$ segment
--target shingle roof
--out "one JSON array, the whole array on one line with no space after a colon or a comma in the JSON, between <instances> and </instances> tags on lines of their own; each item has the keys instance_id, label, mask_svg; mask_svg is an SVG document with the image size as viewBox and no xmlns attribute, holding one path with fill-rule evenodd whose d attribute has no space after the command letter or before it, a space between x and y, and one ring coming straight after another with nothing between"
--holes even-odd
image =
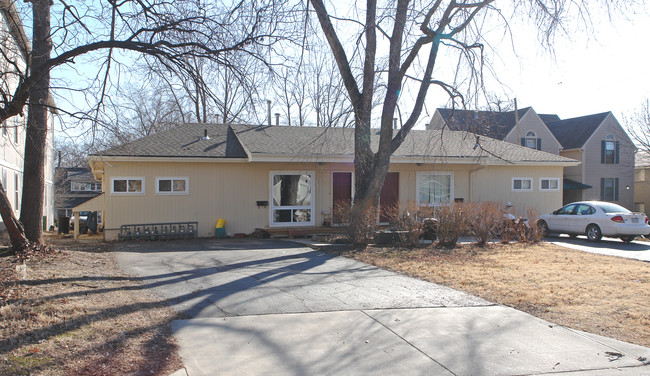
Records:
<instances>
[{"instance_id":1,"label":"shingle roof","mask_svg":"<svg viewBox=\"0 0 650 376\"><path fill-rule=\"evenodd\" d=\"M246 153L232 131L227 125L217 124L192 124L182 124L170 129L138 139L125 145L106 150L98 154L104 156L164 157L189 157L212 158L247 158ZM209 139L202 139L206 129Z\"/></svg>"},{"instance_id":2,"label":"shingle roof","mask_svg":"<svg viewBox=\"0 0 650 376\"><path fill-rule=\"evenodd\" d=\"M80 182L95 182L96 180L90 169L86 168L65 168L65 172L67 181Z\"/></svg>"},{"instance_id":3,"label":"shingle roof","mask_svg":"<svg viewBox=\"0 0 650 376\"><path fill-rule=\"evenodd\" d=\"M392 157L400 157L429 159L436 158L461 158L474 159L479 158L515 162L569 162L573 160L561 156L539 151L486 137L479 137L479 145L476 145L476 136L465 131L431 130L412 130ZM350 128L287 127L279 126L249 127L251 126L231 126L244 146L253 155L270 155L316 159L320 156L354 156L354 129ZM380 134L379 130L373 128L371 136L371 143L373 151L377 150Z\"/></svg>"},{"instance_id":4,"label":"shingle roof","mask_svg":"<svg viewBox=\"0 0 650 376\"><path fill-rule=\"evenodd\" d=\"M484 111L477 111L439 108L437 110L445 121L449 130L460 131L465 131L494 138L499 140L503 140L515 125L516 120L515 111L500 112ZM520 120L532 107L527 107L517 110Z\"/></svg>"},{"instance_id":5,"label":"shingle roof","mask_svg":"<svg viewBox=\"0 0 650 376\"><path fill-rule=\"evenodd\" d=\"M538 115L543 122L545 123L557 121L561 120L561 119L558 115L554 114L538 114Z\"/></svg>"},{"instance_id":6,"label":"shingle roof","mask_svg":"<svg viewBox=\"0 0 650 376\"><path fill-rule=\"evenodd\" d=\"M340 157L354 159L354 128L289 127L285 126L262 126L199 124L185 124L135 141L127 145L107 150L98 155L103 156L170 157L239 158L246 158L250 155L251 159L270 157L313 161L327 157ZM565 163L573 160L556 155L481 136L477 145L475 135L462 131L454 131L412 130L393 156L426 160L445 158L460 158L515 162L560 162ZM371 142L373 150L377 150L380 134L379 130L372 129ZM209 140L201 140L204 128L208 130Z\"/></svg>"},{"instance_id":7,"label":"shingle roof","mask_svg":"<svg viewBox=\"0 0 650 376\"><path fill-rule=\"evenodd\" d=\"M602 113L562 120L557 121L547 122L546 125L563 147L565 149L572 149L581 148L593 133L611 112Z\"/></svg>"}]
</instances>

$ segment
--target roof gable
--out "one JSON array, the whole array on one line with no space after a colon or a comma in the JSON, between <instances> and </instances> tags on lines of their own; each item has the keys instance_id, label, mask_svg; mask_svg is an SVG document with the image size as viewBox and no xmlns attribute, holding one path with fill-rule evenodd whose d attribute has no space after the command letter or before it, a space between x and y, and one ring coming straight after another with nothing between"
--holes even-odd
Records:
<instances>
[{"instance_id":1,"label":"roof gable","mask_svg":"<svg viewBox=\"0 0 650 376\"><path fill-rule=\"evenodd\" d=\"M439 108L437 110L447 125L448 129L456 131L464 131L497 139L502 140L507 136L514 127L516 123L515 111L500 112L463 110ZM518 116L521 119L532 107L528 107L517 110Z\"/></svg>"},{"instance_id":2,"label":"roof gable","mask_svg":"<svg viewBox=\"0 0 650 376\"><path fill-rule=\"evenodd\" d=\"M587 141L610 113L610 112L601 113L563 120L547 122L546 125L556 138L560 142L564 149L573 149L582 148Z\"/></svg>"}]
</instances>

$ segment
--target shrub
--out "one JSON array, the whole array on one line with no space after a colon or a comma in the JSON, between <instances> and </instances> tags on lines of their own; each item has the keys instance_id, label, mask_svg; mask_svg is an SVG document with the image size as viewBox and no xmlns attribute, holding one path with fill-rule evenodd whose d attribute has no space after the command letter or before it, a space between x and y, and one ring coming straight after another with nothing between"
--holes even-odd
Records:
<instances>
[{"instance_id":1,"label":"shrub","mask_svg":"<svg viewBox=\"0 0 650 376\"><path fill-rule=\"evenodd\" d=\"M355 246L360 247L369 244L373 239L375 231L377 219L377 210L375 206L370 206L358 219L354 220L352 217L352 209L350 205L336 205L334 209L333 218L333 224L335 224L343 226L349 239Z\"/></svg>"},{"instance_id":2,"label":"shrub","mask_svg":"<svg viewBox=\"0 0 650 376\"><path fill-rule=\"evenodd\" d=\"M440 245L451 248L455 247L459 237L465 234L467 221L465 220L464 205L459 203L456 203L437 207L434 210L435 217L438 221L437 226L437 234Z\"/></svg>"},{"instance_id":3,"label":"shrub","mask_svg":"<svg viewBox=\"0 0 650 376\"><path fill-rule=\"evenodd\" d=\"M390 229L398 231L400 244L409 247L414 247L418 245L420 235L424 230L424 219L433 217L433 208L425 206L421 206L413 202L409 202L405 207L401 208L397 205L389 209L387 213L390 220Z\"/></svg>"},{"instance_id":4,"label":"shrub","mask_svg":"<svg viewBox=\"0 0 650 376\"><path fill-rule=\"evenodd\" d=\"M480 203L468 203L464 205L465 217L468 235L474 238L479 246L483 246L497 234L498 228L503 223L503 215L499 204L494 202L484 202Z\"/></svg>"}]
</instances>

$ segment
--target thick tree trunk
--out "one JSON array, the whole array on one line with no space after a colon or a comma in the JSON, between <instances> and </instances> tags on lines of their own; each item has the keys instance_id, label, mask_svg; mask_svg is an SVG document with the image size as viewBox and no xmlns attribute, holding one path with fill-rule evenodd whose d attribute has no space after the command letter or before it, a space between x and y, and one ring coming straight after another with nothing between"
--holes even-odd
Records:
<instances>
[{"instance_id":1,"label":"thick tree trunk","mask_svg":"<svg viewBox=\"0 0 650 376\"><path fill-rule=\"evenodd\" d=\"M42 219L43 213L45 156L48 120L48 107L50 76L48 69L40 77L30 91L28 110L28 118L26 132L22 203L20 220L24 227L27 239L40 244L42 235ZM32 71L38 72L40 67L44 65L49 61L52 48L50 37L50 0L33 0L33 35L31 63Z\"/></svg>"},{"instance_id":2,"label":"thick tree trunk","mask_svg":"<svg viewBox=\"0 0 650 376\"><path fill-rule=\"evenodd\" d=\"M24 234L23 227L15 216L14 211L7 197L6 192L0 181L0 214L10 238L13 250L17 253L21 252L28 246L28 241Z\"/></svg>"}]
</instances>

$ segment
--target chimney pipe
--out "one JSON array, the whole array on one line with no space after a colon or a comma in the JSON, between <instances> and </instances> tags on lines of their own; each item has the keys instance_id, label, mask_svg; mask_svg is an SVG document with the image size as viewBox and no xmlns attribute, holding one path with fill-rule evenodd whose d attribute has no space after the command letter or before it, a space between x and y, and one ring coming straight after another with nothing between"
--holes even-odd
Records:
<instances>
[{"instance_id":1,"label":"chimney pipe","mask_svg":"<svg viewBox=\"0 0 650 376\"><path fill-rule=\"evenodd\" d=\"M397 129L397 118L393 118L393 129Z\"/></svg>"},{"instance_id":2,"label":"chimney pipe","mask_svg":"<svg viewBox=\"0 0 650 376\"><path fill-rule=\"evenodd\" d=\"M276 124L274 125L279 126L279 123L280 113L275 113L276 123Z\"/></svg>"},{"instance_id":3,"label":"chimney pipe","mask_svg":"<svg viewBox=\"0 0 650 376\"><path fill-rule=\"evenodd\" d=\"M202 140L208 140L211 138L208 135L208 133L207 129L204 129L204 134L202 138Z\"/></svg>"},{"instance_id":4,"label":"chimney pipe","mask_svg":"<svg viewBox=\"0 0 650 376\"><path fill-rule=\"evenodd\" d=\"M267 125L269 126L273 125L270 123L272 122L271 115L271 100L267 100L267 113L268 111L267 122L268 122Z\"/></svg>"}]
</instances>

